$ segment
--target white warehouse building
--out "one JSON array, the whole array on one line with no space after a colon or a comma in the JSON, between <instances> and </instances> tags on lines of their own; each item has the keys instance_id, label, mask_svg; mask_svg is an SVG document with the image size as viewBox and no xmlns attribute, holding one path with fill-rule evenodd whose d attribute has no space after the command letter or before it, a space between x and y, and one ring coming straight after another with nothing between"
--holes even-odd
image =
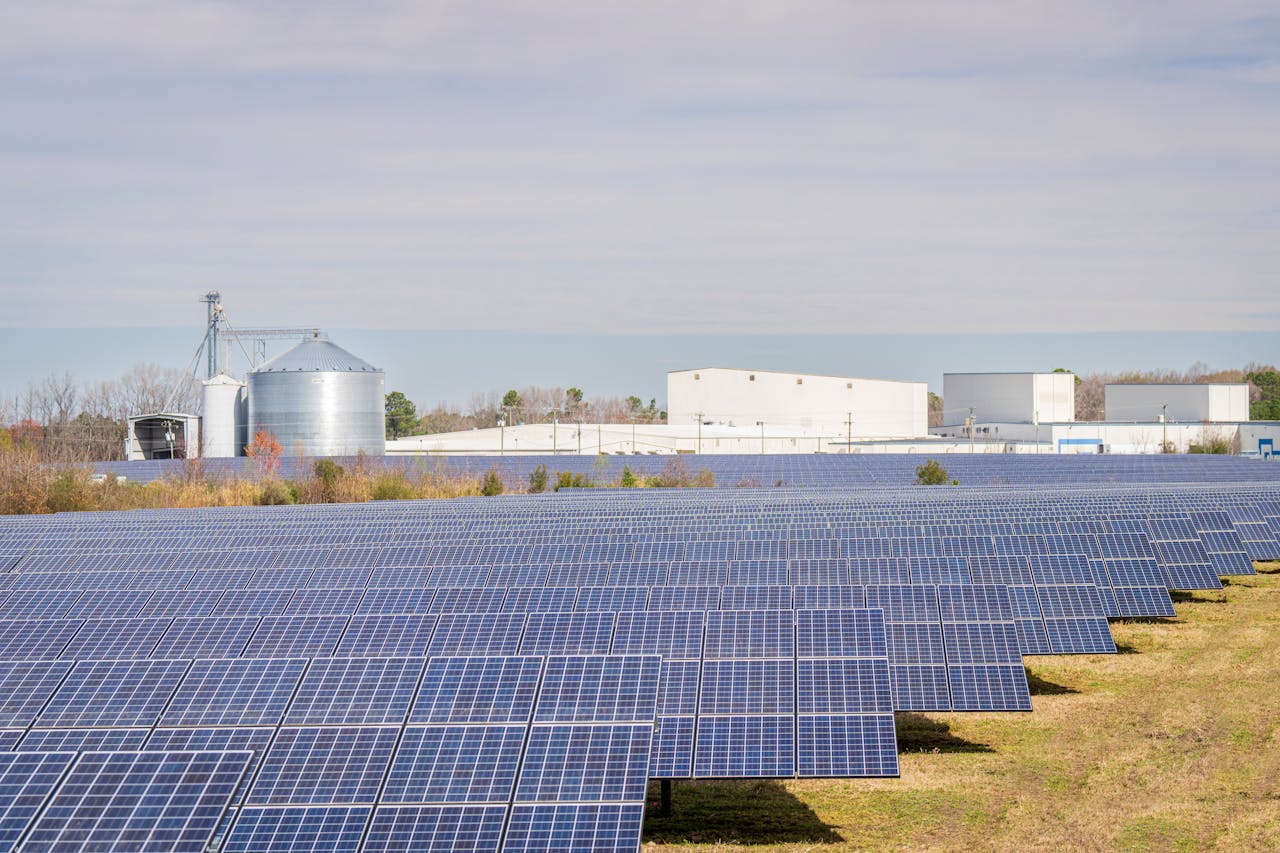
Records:
<instances>
[{"instance_id":1,"label":"white warehouse building","mask_svg":"<svg viewBox=\"0 0 1280 853\"><path fill-rule=\"evenodd\" d=\"M1244 422L1250 420L1248 384L1107 384L1105 388L1105 417L1107 421L1122 422L1157 420L1162 416L1166 421L1181 422Z\"/></svg>"},{"instance_id":2,"label":"white warehouse building","mask_svg":"<svg viewBox=\"0 0 1280 853\"><path fill-rule=\"evenodd\" d=\"M983 422L1020 423L1067 423L1075 420L1075 375L1070 373L1003 372L999 373L944 373L944 424L962 424L972 411L974 417Z\"/></svg>"},{"instance_id":3,"label":"white warehouse building","mask_svg":"<svg viewBox=\"0 0 1280 853\"><path fill-rule=\"evenodd\" d=\"M773 428L803 435L849 439L917 438L928 434L927 383L711 367L668 372L667 379L668 423L674 426L693 424Z\"/></svg>"}]
</instances>

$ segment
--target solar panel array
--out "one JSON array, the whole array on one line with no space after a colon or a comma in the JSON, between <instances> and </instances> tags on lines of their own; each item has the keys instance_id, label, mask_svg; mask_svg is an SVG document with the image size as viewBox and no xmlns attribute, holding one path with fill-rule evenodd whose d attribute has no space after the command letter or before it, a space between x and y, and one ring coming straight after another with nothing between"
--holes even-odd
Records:
<instances>
[{"instance_id":1,"label":"solar panel array","mask_svg":"<svg viewBox=\"0 0 1280 853\"><path fill-rule=\"evenodd\" d=\"M1280 552L1280 496L1272 485L1199 485L1157 488L651 491L437 502L68 515L0 520L0 747L0 843L36 850L103 848L254 850L638 849L648 779L896 776L895 710L1030 711L1024 655L1115 652L1107 619L1172 615L1171 588L1217 588L1220 574L1252 572L1251 560Z\"/></svg>"}]
</instances>

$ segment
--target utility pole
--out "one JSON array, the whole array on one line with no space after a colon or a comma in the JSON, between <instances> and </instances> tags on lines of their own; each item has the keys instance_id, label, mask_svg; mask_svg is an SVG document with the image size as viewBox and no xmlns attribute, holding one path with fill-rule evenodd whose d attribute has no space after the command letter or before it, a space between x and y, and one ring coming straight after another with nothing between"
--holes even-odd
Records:
<instances>
[{"instance_id":1,"label":"utility pole","mask_svg":"<svg viewBox=\"0 0 1280 853\"><path fill-rule=\"evenodd\" d=\"M704 413L700 412L696 414L697 422L697 440L696 451L699 455L701 452L701 430Z\"/></svg>"},{"instance_id":2,"label":"utility pole","mask_svg":"<svg viewBox=\"0 0 1280 853\"><path fill-rule=\"evenodd\" d=\"M848 411L846 424L847 428L846 455L847 454L851 453L852 447L851 448L852 441L851 437L852 431L853 413Z\"/></svg>"},{"instance_id":3,"label":"utility pole","mask_svg":"<svg viewBox=\"0 0 1280 853\"><path fill-rule=\"evenodd\" d=\"M602 426L598 421L597 426L597 455L603 452L602 443Z\"/></svg>"},{"instance_id":4,"label":"utility pole","mask_svg":"<svg viewBox=\"0 0 1280 853\"><path fill-rule=\"evenodd\" d=\"M969 415L967 419L967 423L970 441L970 450L971 456L974 452L974 435L976 423L974 415L974 406L969 406Z\"/></svg>"},{"instance_id":5,"label":"utility pole","mask_svg":"<svg viewBox=\"0 0 1280 853\"><path fill-rule=\"evenodd\" d=\"M766 452L765 445L765 423L762 421L758 421L761 428L761 453L763 456Z\"/></svg>"},{"instance_id":6,"label":"utility pole","mask_svg":"<svg viewBox=\"0 0 1280 853\"><path fill-rule=\"evenodd\" d=\"M553 455L558 455L558 443L557 439L558 417L557 415L553 415Z\"/></svg>"},{"instance_id":7,"label":"utility pole","mask_svg":"<svg viewBox=\"0 0 1280 853\"><path fill-rule=\"evenodd\" d=\"M506 424L505 411L503 416L499 418L498 424L500 429L500 456L505 456L505 422Z\"/></svg>"},{"instance_id":8,"label":"utility pole","mask_svg":"<svg viewBox=\"0 0 1280 853\"><path fill-rule=\"evenodd\" d=\"M634 414L630 417L631 423L631 441L632 449L631 451L633 455L637 453L636 440L636 419Z\"/></svg>"},{"instance_id":9,"label":"utility pole","mask_svg":"<svg viewBox=\"0 0 1280 853\"><path fill-rule=\"evenodd\" d=\"M1168 452L1167 432L1167 402L1162 405L1162 410L1160 418L1162 426L1162 440L1161 453L1163 454Z\"/></svg>"}]
</instances>

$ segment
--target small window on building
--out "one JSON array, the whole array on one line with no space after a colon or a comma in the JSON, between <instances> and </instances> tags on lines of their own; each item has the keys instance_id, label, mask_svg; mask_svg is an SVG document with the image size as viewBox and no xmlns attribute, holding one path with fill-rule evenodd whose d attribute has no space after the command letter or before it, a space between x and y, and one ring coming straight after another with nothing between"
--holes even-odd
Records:
<instances>
[{"instance_id":1,"label":"small window on building","mask_svg":"<svg viewBox=\"0 0 1280 853\"><path fill-rule=\"evenodd\" d=\"M797 378L796 380L796 384L798 385L802 385L803 383L803 378Z\"/></svg>"},{"instance_id":2,"label":"small window on building","mask_svg":"<svg viewBox=\"0 0 1280 853\"><path fill-rule=\"evenodd\" d=\"M852 383L853 382L850 382L846 384L847 389L849 389L851 390L853 386Z\"/></svg>"},{"instance_id":3,"label":"small window on building","mask_svg":"<svg viewBox=\"0 0 1280 853\"><path fill-rule=\"evenodd\" d=\"M754 374L750 374L748 378L749 378L749 381L754 382L756 378Z\"/></svg>"},{"instance_id":4,"label":"small window on building","mask_svg":"<svg viewBox=\"0 0 1280 853\"><path fill-rule=\"evenodd\" d=\"M693 377L694 380L700 380L700 375L699 373L695 373Z\"/></svg>"}]
</instances>

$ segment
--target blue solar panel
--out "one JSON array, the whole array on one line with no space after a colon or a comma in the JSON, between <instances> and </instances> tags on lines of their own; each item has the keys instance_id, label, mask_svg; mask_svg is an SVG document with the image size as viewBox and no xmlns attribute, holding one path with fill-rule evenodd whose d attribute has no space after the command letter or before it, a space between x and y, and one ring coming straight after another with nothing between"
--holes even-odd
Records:
<instances>
[{"instance_id":1,"label":"blue solar panel","mask_svg":"<svg viewBox=\"0 0 1280 853\"><path fill-rule=\"evenodd\" d=\"M881 777L898 775L897 742L892 713L860 715L820 715L799 717L796 750L796 774L802 777Z\"/></svg>"},{"instance_id":2,"label":"blue solar panel","mask_svg":"<svg viewBox=\"0 0 1280 853\"><path fill-rule=\"evenodd\" d=\"M698 778L784 778L795 776L795 717L789 716L739 716L701 717L698 722L695 750L694 776Z\"/></svg>"},{"instance_id":3,"label":"blue solar panel","mask_svg":"<svg viewBox=\"0 0 1280 853\"><path fill-rule=\"evenodd\" d=\"M889 666L884 659L838 659L800 659L796 665L796 687L799 713L843 714L866 713L891 713L894 709L890 686Z\"/></svg>"},{"instance_id":4,"label":"blue solar panel","mask_svg":"<svg viewBox=\"0 0 1280 853\"><path fill-rule=\"evenodd\" d=\"M547 658L542 684L534 714L534 722L605 722L650 721L655 717L661 660L658 656L615 656L555 656Z\"/></svg>"},{"instance_id":5,"label":"blue solar panel","mask_svg":"<svg viewBox=\"0 0 1280 853\"><path fill-rule=\"evenodd\" d=\"M287 725L370 725L403 722L416 692L424 662L418 658L334 658L313 660L299 686L285 719Z\"/></svg>"},{"instance_id":6,"label":"blue solar panel","mask_svg":"<svg viewBox=\"0 0 1280 853\"><path fill-rule=\"evenodd\" d=\"M0 661L0 728L25 727L31 724L72 666L70 661Z\"/></svg>"},{"instance_id":7,"label":"blue solar panel","mask_svg":"<svg viewBox=\"0 0 1280 853\"><path fill-rule=\"evenodd\" d=\"M1055 653L1062 654L1083 654L1098 653L1113 654L1117 650L1106 619L1102 617L1094 618L1061 619L1046 619L1045 624L1049 642Z\"/></svg>"},{"instance_id":8,"label":"blue solar panel","mask_svg":"<svg viewBox=\"0 0 1280 853\"><path fill-rule=\"evenodd\" d=\"M362 853L452 853L456 851L495 851L499 849L507 807L503 804L477 806L381 806L376 809ZM548 846L542 850L554 849Z\"/></svg>"},{"instance_id":9,"label":"blue solar panel","mask_svg":"<svg viewBox=\"0 0 1280 853\"><path fill-rule=\"evenodd\" d=\"M652 611L716 610L719 606L720 588L708 586L666 586L651 588L647 608Z\"/></svg>"},{"instance_id":10,"label":"blue solar panel","mask_svg":"<svg viewBox=\"0 0 1280 853\"><path fill-rule=\"evenodd\" d=\"M262 618L255 616L221 616L217 617L177 617L155 646L151 656L158 658L235 657L241 655Z\"/></svg>"},{"instance_id":11,"label":"blue solar panel","mask_svg":"<svg viewBox=\"0 0 1280 853\"><path fill-rule=\"evenodd\" d=\"M699 676L702 662L695 660L662 660L658 684L657 711L658 715L690 715L696 713L699 691Z\"/></svg>"},{"instance_id":12,"label":"blue solar panel","mask_svg":"<svg viewBox=\"0 0 1280 853\"><path fill-rule=\"evenodd\" d=\"M399 731L397 728L309 727L305 728L282 728L264 759L247 799L249 805L368 804L375 802L381 781L390 762Z\"/></svg>"},{"instance_id":13,"label":"blue solar panel","mask_svg":"<svg viewBox=\"0 0 1280 853\"><path fill-rule=\"evenodd\" d=\"M946 623L943 627L944 642L948 663L969 664L1020 663L1022 654L1015 625L1010 621L1002 622Z\"/></svg>"},{"instance_id":14,"label":"blue solar panel","mask_svg":"<svg viewBox=\"0 0 1280 853\"><path fill-rule=\"evenodd\" d=\"M349 615L354 613L364 593L363 589L342 588L338 589L328 589L309 588L297 590L284 611L284 615Z\"/></svg>"},{"instance_id":15,"label":"blue solar panel","mask_svg":"<svg viewBox=\"0 0 1280 853\"><path fill-rule=\"evenodd\" d=\"M814 610L821 609L841 609L862 608L866 606L865 587L849 585L802 585L794 587L794 605L797 610L804 609Z\"/></svg>"},{"instance_id":16,"label":"blue solar panel","mask_svg":"<svg viewBox=\"0 0 1280 853\"><path fill-rule=\"evenodd\" d=\"M196 660L177 689L161 720L164 726L242 726L278 724L307 665L306 658L280 659L257 658L253 659L230 659Z\"/></svg>"},{"instance_id":17,"label":"blue solar panel","mask_svg":"<svg viewBox=\"0 0 1280 853\"><path fill-rule=\"evenodd\" d=\"M794 656L795 643L794 616L791 610L766 611L713 611L707 613L704 652L705 658L790 658Z\"/></svg>"},{"instance_id":18,"label":"blue solar panel","mask_svg":"<svg viewBox=\"0 0 1280 853\"><path fill-rule=\"evenodd\" d=\"M335 651L335 655L345 657L374 656L424 656L439 617L433 614L378 614L358 615L352 617Z\"/></svg>"},{"instance_id":19,"label":"blue solar panel","mask_svg":"<svg viewBox=\"0 0 1280 853\"><path fill-rule=\"evenodd\" d=\"M0 660L45 660L57 658L83 623L79 620L43 619L16 619L12 620L0 620Z\"/></svg>"},{"instance_id":20,"label":"blue solar panel","mask_svg":"<svg viewBox=\"0 0 1280 853\"><path fill-rule=\"evenodd\" d=\"M500 588L467 587L469 588L438 588L431 605L431 612L446 614L467 614L496 613L500 611L506 590Z\"/></svg>"},{"instance_id":21,"label":"blue solar panel","mask_svg":"<svg viewBox=\"0 0 1280 853\"><path fill-rule=\"evenodd\" d=\"M530 728L525 754L517 782L515 799L519 802L538 802L643 801L647 783L652 723L640 724L578 725L536 725Z\"/></svg>"},{"instance_id":22,"label":"blue solar panel","mask_svg":"<svg viewBox=\"0 0 1280 853\"><path fill-rule=\"evenodd\" d=\"M528 615L524 634L520 647L520 654L607 654L610 648L613 630L614 615L610 613L567 612L563 613L532 613Z\"/></svg>"},{"instance_id":23,"label":"blue solar panel","mask_svg":"<svg viewBox=\"0 0 1280 853\"><path fill-rule=\"evenodd\" d=\"M89 619L109 617L114 618L127 618L135 616L153 595L153 590L114 589L116 590L100 590L91 595L83 595L62 614L63 618L78 618Z\"/></svg>"},{"instance_id":24,"label":"blue solar panel","mask_svg":"<svg viewBox=\"0 0 1280 853\"><path fill-rule=\"evenodd\" d=\"M506 853L534 853L538 851L633 851L639 848L644 810L643 803L625 804L551 805L513 805L502 849Z\"/></svg>"},{"instance_id":25,"label":"blue solar panel","mask_svg":"<svg viewBox=\"0 0 1280 853\"><path fill-rule=\"evenodd\" d=\"M640 612L621 612L617 613L612 649L613 654L659 654L666 658L702 658L702 649L704 614L700 611L644 611Z\"/></svg>"},{"instance_id":26,"label":"blue solar panel","mask_svg":"<svg viewBox=\"0 0 1280 853\"><path fill-rule=\"evenodd\" d=\"M226 591L210 613L214 616L279 616L283 613L294 593L294 589L278 589L246 591L236 589Z\"/></svg>"},{"instance_id":27,"label":"blue solar panel","mask_svg":"<svg viewBox=\"0 0 1280 853\"><path fill-rule=\"evenodd\" d=\"M579 590L573 609L586 612L599 611L641 611L645 609L649 593L648 587L634 586L630 587L584 587Z\"/></svg>"},{"instance_id":28,"label":"blue solar panel","mask_svg":"<svg viewBox=\"0 0 1280 853\"><path fill-rule=\"evenodd\" d=\"M867 656L884 657L887 653L883 614L874 610L862 609L858 610L799 610L795 612L796 632L796 654L800 657L860 657Z\"/></svg>"},{"instance_id":29,"label":"blue solar panel","mask_svg":"<svg viewBox=\"0 0 1280 853\"><path fill-rule=\"evenodd\" d=\"M349 617L345 616L268 616L263 619L244 651L244 656L268 657L305 656L322 657L331 656L346 627Z\"/></svg>"},{"instance_id":30,"label":"blue solar panel","mask_svg":"<svg viewBox=\"0 0 1280 853\"><path fill-rule=\"evenodd\" d=\"M233 827L225 842L219 849L224 853L301 853L305 851L330 851L334 853L357 853L372 809L367 806L336 806L332 807L296 807L278 808L246 807L239 810Z\"/></svg>"},{"instance_id":31,"label":"blue solar panel","mask_svg":"<svg viewBox=\"0 0 1280 853\"><path fill-rule=\"evenodd\" d=\"M795 709L795 664L793 660L706 660L703 664L698 712L703 715L718 714L772 714L793 713Z\"/></svg>"},{"instance_id":32,"label":"blue solar panel","mask_svg":"<svg viewBox=\"0 0 1280 853\"><path fill-rule=\"evenodd\" d=\"M721 591L720 610L776 610L785 609L789 610L793 607L792 590L790 586L726 586Z\"/></svg>"},{"instance_id":33,"label":"blue solar panel","mask_svg":"<svg viewBox=\"0 0 1280 853\"><path fill-rule=\"evenodd\" d=\"M428 661L417 700L409 716L409 723L523 723L530 720L542 669L542 659L534 657L500 657L478 658L453 657L449 658L434 658Z\"/></svg>"},{"instance_id":34,"label":"blue solar panel","mask_svg":"<svg viewBox=\"0 0 1280 853\"><path fill-rule=\"evenodd\" d=\"M182 617L201 617L210 615L215 605L223 594L223 590L191 589L165 589L162 594L152 596L136 615L143 617L159 616Z\"/></svg>"},{"instance_id":35,"label":"blue solar panel","mask_svg":"<svg viewBox=\"0 0 1280 853\"><path fill-rule=\"evenodd\" d=\"M97 728L93 729L33 729L27 732L15 748L24 751L113 751L142 749L151 730L146 728Z\"/></svg>"},{"instance_id":36,"label":"blue solar panel","mask_svg":"<svg viewBox=\"0 0 1280 853\"><path fill-rule=\"evenodd\" d=\"M124 727L153 725L188 668L188 661L162 660L143 661L79 661L38 717L36 723L39 727L64 728L107 726Z\"/></svg>"},{"instance_id":37,"label":"blue solar panel","mask_svg":"<svg viewBox=\"0 0 1280 853\"><path fill-rule=\"evenodd\" d=\"M511 798L526 732L526 724L512 725L473 725L407 727L392 763L381 801L389 803L507 803Z\"/></svg>"},{"instance_id":38,"label":"blue solar panel","mask_svg":"<svg viewBox=\"0 0 1280 853\"><path fill-rule=\"evenodd\" d=\"M113 659L144 658L150 656L161 637L170 626L171 620L167 618L137 619L106 619L88 619L62 652L61 657L74 660L85 659Z\"/></svg>"},{"instance_id":39,"label":"blue solar panel","mask_svg":"<svg viewBox=\"0 0 1280 853\"><path fill-rule=\"evenodd\" d=\"M952 706L947 667L941 664L922 665L918 664L893 664L889 667L894 709L900 711L927 711L950 710Z\"/></svg>"},{"instance_id":40,"label":"blue solar panel","mask_svg":"<svg viewBox=\"0 0 1280 853\"><path fill-rule=\"evenodd\" d=\"M501 611L523 613L546 612L560 612L574 610L574 603L577 596L577 588L567 587L517 587L508 589Z\"/></svg>"},{"instance_id":41,"label":"blue solar panel","mask_svg":"<svg viewBox=\"0 0 1280 853\"><path fill-rule=\"evenodd\" d=\"M649 774L650 778L689 778L692 774L692 760L694 748L695 716L664 716L658 718L655 726L651 752Z\"/></svg>"},{"instance_id":42,"label":"blue solar panel","mask_svg":"<svg viewBox=\"0 0 1280 853\"><path fill-rule=\"evenodd\" d=\"M1019 663L1014 665L953 665L948 667L953 707L956 711L967 710L1008 711L1032 710L1024 666Z\"/></svg>"},{"instance_id":43,"label":"blue solar panel","mask_svg":"<svg viewBox=\"0 0 1280 853\"><path fill-rule=\"evenodd\" d=\"M92 752L82 754L31 828L23 844L23 851L91 850L128 850L153 853L204 853L252 757L249 752Z\"/></svg>"},{"instance_id":44,"label":"blue solar panel","mask_svg":"<svg viewBox=\"0 0 1280 853\"><path fill-rule=\"evenodd\" d=\"M355 611L358 614L424 614L429 612L430 605L435 595L436 590L431 588L388 588L368 588Z\"/></svg>"},{"instance_id":45,"label":"blue solar panel","mask_svg":"<svg viewBox=\"0 0 1280 853\"><path fill-rule=\"evenodd\" d=\"M427 651L429 656L469 655L512 655L517 653L524 629L525 615L509 613L475 613L471 614L444 614L440 618Z\"/></svg>"},{"instance_id":46,"label":"blue solar panel","mask_svg":"<svg viewBox=\"0 0 1280 853\"><path fill-rule=\"evenodd\" d=\"M266 752L274 734L274 729L259 727L244 728L158 728L152 731L142 747L148 750L210 751L249 750L253 756L243 780L232 801L236 804L242 801L251 778Z\"/></svg>"},{"instance_id":47,"label":"blue solar panel","mask_svg":"<svg viewBox=\"0 0 1280 853\"><path fill-rule=\"evenodd\" d=\"M29 752L25 753L0 753L0 849L15 850L19 840L76 757L73 752Z\"/></svg>"},{"instance_id":48,"label":"blue solar panel","mask_svg":"<svg viewBox=\"0 0 1280 853\"><path fill-rule=\"evenodd\" d=\"M939 618L938 600L936 586L884 585L871 585L866 588L867 607L883 610L886 623L901 622L937 622Z\"/></svg>"}]
</instances>

